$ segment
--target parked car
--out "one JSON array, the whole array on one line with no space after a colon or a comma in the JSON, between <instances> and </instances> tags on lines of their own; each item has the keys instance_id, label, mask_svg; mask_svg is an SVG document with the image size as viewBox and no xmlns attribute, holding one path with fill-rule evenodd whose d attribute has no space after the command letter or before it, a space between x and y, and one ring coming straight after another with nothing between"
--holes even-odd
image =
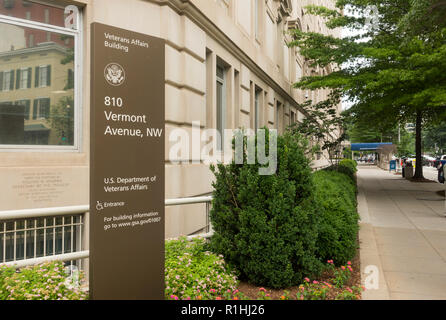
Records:
<instances>
[{"instance_id":1,"label":"parked car","mask_svg":"<svg viewBox=\"0 0 446 320\"><path fill-rule=\"evenodd\" d=\"M434 166L434 163L435 161L437 159L428 155L424 155L422 156L423 158L423 166Z\"/></svg>"},{"instance_id":2,"label":"parked car","mask_svg":"<svg viewBox=\"0 0 446 320\"><path fill-rule=\"evenodd\" d=\"M443 156L437 157L438 158L434 161L434 165L438 170L440 167L440 166L446 163L446 155L441 155Z\"/></svg>"}]
</instances>

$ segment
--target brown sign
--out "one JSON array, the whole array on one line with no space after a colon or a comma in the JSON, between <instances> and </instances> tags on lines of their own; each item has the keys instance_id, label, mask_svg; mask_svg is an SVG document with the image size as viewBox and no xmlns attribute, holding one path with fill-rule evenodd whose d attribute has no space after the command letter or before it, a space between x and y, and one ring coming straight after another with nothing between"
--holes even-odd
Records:
<instances>
[{"instance_id":1,"label":"brown sign","mask_svg":"<svg viewBox=\"0 0 446 320\"><path fill-rule=\"evenodd\" d=\"M164 299L164 116L165 42L161 39L97 23L92 23L91 117L90 178L90 294L92 299Z\"/></svg>"}]
</instances>

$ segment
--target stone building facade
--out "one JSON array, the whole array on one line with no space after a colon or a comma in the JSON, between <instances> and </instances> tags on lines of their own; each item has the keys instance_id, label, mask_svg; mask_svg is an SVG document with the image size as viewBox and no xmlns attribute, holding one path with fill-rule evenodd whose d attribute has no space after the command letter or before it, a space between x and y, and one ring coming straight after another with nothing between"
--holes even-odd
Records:
<instances>
[{"instance_id":1,"label":"stone building facade","mask_svg":"<svg viewBox=\"0 0 446 320\"><path fill-rule=\"evenodd\" d=\"M296 90L291 85L304 75L330 73L330 68L318 70L310 68L295 48L288 48L287 42L291 40L288 30L296 28L326 33L330 32L319 18L304 14L304 6L310 4L333 5L331 0L87 0L31 1L11 0L0 3L0 30L9 30L11 25L24 29L8 31L23 38L21 51L31 50L29 28L53 33L47 36L36 33L31 47L48 46L60 49L61 54L74 54L74 61L62 63L57 56L61 79L53 72L51 95L65 94L73 99L75 109L65 131L72 133L73 139L64 143L56 143L64 136L52 135L56 142L27 144L9 143L0 145L0 210L88 205L90 82L90 23L97 22L166 39L165 60L166 198L170 199L206 195L212 191L211 182L213 178L208 166L192 155L185 156L180 163L171 163L168 149L176 141L169 138L172 131L180 127L189 133L194 125L205 128L259 128L265 126L283 132L288 125L302 120L306 116L297 104L309 99L316 101L325 97L327 93L323 90L316 92ZM200 232L205 222L204 203L166 208L166 238ZM79 24L74 31L66 30L64 9L68 4L79 7L80 17L74 18ZM9 68L4 58L13 51L6 37L0 40L0 69L20 69L17 65ZM322 157L313 161L313 167L325 166L326 160ZM15 92L8 92L15 95L13 101L27 100ZM0 92L0 102L12 101ZM55 63L37 61L32 67ZM76 41L74 46L65 40L70 36ZM75 88L65 87L69 81L73 82ZM47 129L57 130L46 123L42 125ZM70 79L68 69L72 69L75 75ZM31 26L25 25L24 20L31 21ZM84 223L88 224L88 214Z\"/></svg>"}]
</instances>

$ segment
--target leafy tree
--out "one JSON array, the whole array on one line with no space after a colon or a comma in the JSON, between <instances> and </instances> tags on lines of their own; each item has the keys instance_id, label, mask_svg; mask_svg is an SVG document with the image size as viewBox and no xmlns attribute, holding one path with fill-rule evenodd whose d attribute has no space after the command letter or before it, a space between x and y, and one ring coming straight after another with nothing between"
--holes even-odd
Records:
<instances>
[{"instance_id":1,"label":"leafy tree","mask_svg":"<svg viewBox=\"0 0 446 320\"><path fill-rule=\"evenodd\" d=\"M400 136L400 140L397 144L397 156L402 157L407 157L412 156L415 152L414 134L410 132L403 130Z\"/></svg>"},{"instance_id":2,"label":"leafy tree","mask_svg":"<svg viewBox=\"0 0 446 320\"><path fill-rule=\"evenodd\" d=\"M56 131L60 138L59 144L64 145L74 145L74 102L73 97L69 96L61 98L57 104L51 107L50 112L49 122L52 128Z\"/></svg>"},{"instance_id":3,"label":"leafy tree","mask_svg":"<svg viewBox=\"0 0 446 320\"><path fill-rule=\"evenodd\" d=\"M358 121L352 121L347 124L347 137L350 142L355 143L361 143L384 142L392 142L396 143L398 140L398 128L394 127L389 129L375 127L371 127L370 124Z\"/></svg>"},{"instance_id":4,"label":"leafy tree","mask_svg":"<svg viewBox=\"0 0 446 320\"><path fill-rule=\"evenodd\" d=\"M345 117L338 115L337 107L340 102L340 95L338 91L333 91L326 100L324 100L313 105L311 99L300 106L306 111L306 115L302 122L291 125L289 129L311 141L316 143L312 151L314 152L327 151L328 153L328 159L332 165L339 156L341 143L345 140L345 130L344 132Z\"/></svg>"},{"instance_id":5,"label":"leafy tree","mask_svg":"<svg viewBox=\"0 0 446 320\"><path fill-rule=\"evenodd\" d=\"M416 159L420 164L422 155L421 134L423 125L437 121L445 116L446 100L446 19L440 19L444 9L444 0L337 0L334 9L311 5L305 8L308 13L325 17L327 28L334 29L341 27L360 32L343 38L332 35L324 35L313 32L292 31L295 39L290 45L299 47L301 53L310 63L312 67L318 66L324 68L329 65L342 66L326 76L309 76L296 83L295 87L315 90L322 88L337 90L354 103L349 112L353 117L367 123L370 128L379 129L390 129L397 123L403 124L411 122L416 124ZM374 20L372 25L367 24L370 6L376 6L379 12L379 19ZM423 178L422 166L416 166L415 178ZM414 23L426 20L431 21L420 28L415 28ZM342 13L348 8L354 15L347 16Z\"/></svg>"},{"instance_id":6,"label":"leafy tree","mask_svg":"<svg viewBox=\"0 0 446 320\"><path fill-rule=\"evenodd\" d=\"M424 149L429 151L434 154L443 155L446 149L446 121L441 123L430 127L426 129L423 135Z\"/></svg>"}]
</instances>

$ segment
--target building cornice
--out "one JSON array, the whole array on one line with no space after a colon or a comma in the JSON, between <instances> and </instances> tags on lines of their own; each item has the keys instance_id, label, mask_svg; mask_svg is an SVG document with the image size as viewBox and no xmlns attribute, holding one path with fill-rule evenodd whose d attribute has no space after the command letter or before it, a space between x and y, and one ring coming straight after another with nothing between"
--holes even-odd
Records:
<instances>
[{"instance_id":1,"label":"building cornice","mask_svg":"<svg viewBox=\"0 0 446 320\"><path fill-rule=\"evenodd\" d=\"M53 42L49 42L47 43L43 43L39 45L32 47L13 50L2 52L0 54L0 58L14 57L20 55L24 55L44 52L51 51L51 50L61 52L59 53L66 54L68 50L64 47L60 45Z\"/></svg>"},{"instance_id":2,"label":"building cornice","mask_svg":"<svg viewBox=\"0 0 446 320\"><path fill-rule=\"evenodd\" d=\"M145 0L162 6L168 6L178 14L187 16L190 19L211 37L220 43L243 64L249 68L254 74L262 80L277 93L287 98L288 102L306 116L307 114L304 109L301 108L296 100L279 84L266 72L261 68L235 43L194 5L190 0Z\"/></svg>"}]
</instances>

